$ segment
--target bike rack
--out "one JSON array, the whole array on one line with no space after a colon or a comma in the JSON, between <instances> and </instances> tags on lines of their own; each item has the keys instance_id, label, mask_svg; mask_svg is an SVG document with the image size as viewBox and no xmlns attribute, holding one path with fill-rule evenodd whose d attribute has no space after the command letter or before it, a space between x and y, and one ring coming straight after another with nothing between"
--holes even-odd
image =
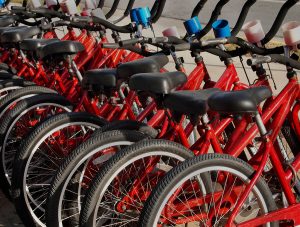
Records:
<instances>
[{"instance_id":1,"label":"bike rack","mask_svg":"<svg viewBox=\"0 0 300 227\"><path fill-rule=\"evenodd\" d=\"M231 0L220 0L217 4L211 15L210 19L206 26L198 33L197 38L200 39L206 35L211 29L212 28L212 24L216 21L221 13L222 8Z\"/></svg>"},{"instance_id":2,"label":"bike rack","mask_svg":"<svg viewBox=\"0 0 300 227\"><path fill-rule=\"evenodd\" d=\"M261 41L262 45L266 44L267 43L276 35L282 24L285 17L286 17L287 13L291 7L292 7L300 0L287 0L283 5L278 13L278 14L271 28L267 34L266 34L265 38Z\"/></svg>"}]
</instances>

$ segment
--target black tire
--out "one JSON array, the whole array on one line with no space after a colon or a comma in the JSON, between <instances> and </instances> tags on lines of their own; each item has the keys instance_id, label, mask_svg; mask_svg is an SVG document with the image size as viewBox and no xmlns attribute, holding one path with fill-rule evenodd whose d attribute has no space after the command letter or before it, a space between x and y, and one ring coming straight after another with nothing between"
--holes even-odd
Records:
<instances>
[{"instance_id":1,"label":"black tire","mask_svg":"<svg viewBox=\"0 0 300 227\"><path fill-rule=\"evenodd\" d=\"M93 180L89 190L88 191L85 198L80 215L80 226L85 227L95 226L94 223L94 215L98 213L97 206L99 200L100 202L100 194L105 197L104 193L107 189L108 185L111 181L112 177L117 178L119 177L119 173L128 166L136 161L143 160L142 156L143 157L156 157L159 153L165 155L164 157L171 157L176 159L177 161L172 164L176 164L187 159L194 157L194 155L191 151L179 144L171 141L154 139L155 140L142 141L134 144L115 154L103 167ZM134 223L126 219L127 226L139 226ZM113 217L117 219L119 224L122 225L123 224L117 215ZM147 184L147 190L151 192L151 188L150 184ZM142 200L137 200L140 201L138 206L142 206ZM126 217L131 216L128 214L123 215ZM138 215L135 210L134 215ZM137 178L133 177L133 181ZM133 173L136 170L133 168ZM117 226L116 224L111 226ZM132 182L127 182L130 184Z\"/></svg>"},{"instance_id":2,"label":"black tire","mask_svg":"<svg viewBox=\"0 0 300 227\"><path fill-rule=\"evenodd\" d=\"M59 212L60 197L63 191L65 185L72 188L79 187L77 182L71 180L76 178L76 174L87 161L92 156L102 147L110 147L117 142L117 143L123 147L132 143L148 138L148 136L141 133L137 131L121 130L116 130L96 134L87 141L81 145L76 149L66 158L56 174L56 175L52 182L51 187L47 201L46 217L46 221L47 227L55 227L59 226ZM68 221L66 226L76 226L78 223L78 217L74 217ZM74 185L71 184L67 185L71 181ZM78 210L74 209L74 213Z\"/></svg>"},{"instance_id":3,"label":"black tire","mask_svg":"<svg viewBox=\"0 0 300 227\"><path fill-rule=\"evenodd\" d=\"M118 130L132 130L137 131L146 135L150 137L151 138L156 138L157 134L158 134L157 130L144 123L136 121L128 120L117 120L119 121L114 121L97 130L96 131L93 135L94 136L102 133L107 131Z\"/></svg>"},{"instance_id":4,"label":"black tire","mask_svg":"<svg viewBox=\"0 0 300 227\"><path fill-rule=\"evenodd\" d=\"M16 75L14 75L4 71L0 71L0 81L15 79L22 79Z\"/></svg>"},{"instance_id":5,"label":"black tire","mask_svg":"<svg viewBox=\"0 0 300 227\"><path fill-rule=\"evenodd\" d=\"M60 95L54 94L40 94L40 95L25 99L21 101L11 110L7 113L5 119L4 117L0 123L0 143L1 151L0 162L1 160L0 169L0 176L1 186L5 194L10 198L9 193L10 183L7 177L4 165L4 153L3 151L6 147L6 141L5 143L6 138L9 134L10 131L22 116L31 108L35 108L36 104L40 106L44 104L50 105L50 103L54 105L58 105L64 108L68 112L72 111L73 107L71 103L67 99ZM16 138L15 145L16 146L25 138ZM13 160L11 160L10 165L13 165ZM39 120L45 120L44 118ZM13 147L16 149L18 147Z\"/></svg>"},{"instance_id":6,"label":"black tire","mask_svg":"<svg viewBox=\"0 0 300 227\"><path fill-rule=\"evenodd\" d=\"M32 216L26 203L25 197L28 196L25 194L27 183L24 189L23 181L27 179L27 171L26 166L29 165L32 160L32 155L39 149L34 150L38 143L42 143L41 142L45 136L57 132L56 128L57 129L63 127L63 126L68 127L71 125L83 125L91 127L99 128L106 124L106 121L94 115L87 113L64 113L52 117L42 123L33 130L27 138L27 139L22 142L20 146L20 150L16 156L14 163L14 166L12 180L12 195L18 195L14 197L14 203L16 207L17 212L26 226L33 226L36 224ZM56 159L56 166L60 166L63 159L67 154L63 154L60 159ZM51 178L51 170L49 167L47 178L50 182ZM56 169L57 168L53 167L53 176L55 176ZM35 167L37 171L39 166L36 163ZM47 186L44 186L43 189L48 190ZM41 169L44 164L40 164ZM40 149L39 152L43 152ZM47 160L45 158L45 163Z\"/></svg>"},{"instance_id":7,"label":"black tire","mask_svg":"<svg viewBox=\"0 0 300 227\"><path fill-rule=\"evenodd\" d=\"M198 156L188 160L180 164L169 172L165 176L159 183L155 189L153 190L146 203L142 211L139 222L139 226L148 227L153 225L155 221L155 218L160 209L171 190L181 185L177 186L180 181L194 172L204 168L210 167L219 166L230 168L235 170L243 174L249 179L251 179L253 175L253 171L252 167L245 162L241 160L228 155L212 154L205 154L207 155ZM261 194L267 206L268 211L273 211L277 208L271 192L268 186L262 177L256 182L256 186ZM278 223L272 223L272 226L278 226Z\"/></svg>"},{"instance_id":8,"label":"black tire","mask_svg":"<svg viewBox=\"0 0 300 227\"><path fill-rule=\"evenodd\" d=\"M14 90L19 89L23 87L25 87L35 85L35 83L28 81L27 81L23 79L9 79L1 81L0 82L0 99L4 97L4 95L6 95L10 92Z\"/></svg>"},{"instance_id":9,"label":"black tire","mask_svg":"<svg viewBox=\"0 0 300 227\"><path fill-rule=\"evenodd\" d=\"M26 87L15 90L10 93L2 99L0 101L0 120L4 115L4 114L10 107L11 106L15 104L19 101L30 97L38 94L49 93L53 94L57 94L57 92L49 88L38 86L28 86L30 87Z\"/></svg>"}]
</instances>

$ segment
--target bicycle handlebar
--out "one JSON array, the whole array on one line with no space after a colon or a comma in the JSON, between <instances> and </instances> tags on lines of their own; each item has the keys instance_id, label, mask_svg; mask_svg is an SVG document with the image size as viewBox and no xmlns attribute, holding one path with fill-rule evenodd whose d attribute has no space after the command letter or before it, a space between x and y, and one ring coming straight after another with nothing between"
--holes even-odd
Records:
<instances>
[{"instance_id":1,"label":"bicycle handlebar","mask_svg":"<svg viewBox=\"0 0 300 227\"><path fill-rule=\"evenodd\" d=\"M248 14L249 10L257 0L247 0L243 7L238 19L234 27L231 32L232 37L233 36L236 36L241 29L243 25Z\"/></svg>"},{"instance_id":2,"label":"bicycle handlebar","mask_svg":"<svg viewBox=\"0 0 300 227\"><path fill-rule=\"evenodd\" d=\"M102 29L101 27L97 26L92 26L86 23L70 21L61 20L59 21L52 22L52 24L45 25L42 29L47 30L53 27L64 26L66 26L81 29L85 29L91 31L98 31Z\"/></svg>"},{"instance_id":3,"label":"bicycle handlebar","mask_svg":"<svg viewBox=\"0 0 300 227\"><path fill-rule=\"evenodd\" d=\"M45 8L34 8L36 9L31 9L30 11L31 13L35 13L41 15L45 17L51 18L55 17L60 18L64 18L66 17L63 13L53 10Z\"/></svg>"},{"instance_id":4,"label":"bicycle handlebar","mask_svg":"<svg viewBox=\"0 0 300 227\"><path fill-rule=\"evenodd\" d=\"M120 41L119 44L120 47L126 47L124 46L134 45L138 43L158 44L171 44L175 45L178 44L185 43L185 41L179 38L172 36L168 37L158 37L150 38L144 37L131 39L125 40Z\"/></svg>"},{"instance_id":5,"label":"bicycle handlebar","mask_svg":"<svg viewBox=\"0 0 300 227\"><path fill-rule=\"evenodd\" d=\"M297 61L291 58L286 57L278 54L271 54L267 56L260 56L253 59L248 59L247 62L248 65L251 66L259 64L274 62L277 63L289 66L293 68L299 69L300 71L300 62Z\"/></svg>"},{"instance_id":6,"label":"bicycle handlebar","mask_svg":"<svg viewBox=\"0 0 300 227\"><path fill-rule=\"evenodd\" d=\"M283 22L284 18L285 18L287 13L291 7L295 5L299 0L287 0L283 5L280 10L271 28L267 34L266 34L264 38L261 42L263 45L267 43L275 36Z\"/></svg>"},{"instance_id":7,"label":"bicycle handlebar","mask_svg":"<svg viewBox=\"0 0 300 227\"><path fill-rule=\"evenodd\" d=\"M195 43L185 43L177 45L173 45L171 48L172 51L199 50L203 50L208 51L206 50L210 48L216 46L220 44L235 44L241 47L239 49L232 51L227 51L226 53L230 54L230 57L233 57L240 56L248 52L249 52L261 55L278 54L284 53L284 47L276 47L271 49L267 49L258 47L257 46L242 39L235 37L231 37L229 38L224 38L214 39L203 41L202 41Z\"/></svg>"},{"instance_id":8,"label":"bicycle handlebar","mask_svg":"<svg viewBox=\"0 0 300 227\"><path fill-rule=\"evenodd\" d=\"M95 24L99 24L114 31L116 31L122 33L131 33L135 31L135 29L131 24L123 26L118 26L111 23L106 20L96 17L92 16L94 17L90 17L92 22Z\"/></svg>"},{"instance_id":9,"label":"bicycle handlebar","mask_svg":"<svg viewBox=\"0 0 300 227\"><path fill-rule=\"evenodd\" d=\"M120 45L117 43L103 43L101 44L102 48L112 49L116 49L120 48Z\"/></svg>"}]
</instances>

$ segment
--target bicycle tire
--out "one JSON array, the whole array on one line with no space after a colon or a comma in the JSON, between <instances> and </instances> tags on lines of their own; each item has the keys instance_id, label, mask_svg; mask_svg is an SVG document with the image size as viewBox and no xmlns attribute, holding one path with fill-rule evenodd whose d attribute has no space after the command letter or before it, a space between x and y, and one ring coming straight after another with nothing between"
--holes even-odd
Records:
<instances>
[{"instance_id":1,"label":"bicycle tire","mask_svg":"<svg viewBox=\"0 0 300 227\"><path fill-rule=\"evenodd\" d=\"M73 108L73 106L67 99L60 95L56 94L41 94L39 95L25 99L18 103L13 109L8 112L2 120L0 124L0 147L1 151L0 160L1 164L0 171L0 179L1 183L0 184L6 196L10 199L9 187L10 189L10 184L9 175L6 171L5 161L4 157L5 153L4 151L6 147L6 143L5 141L12 128L23 115L31 108L33 108L38 105L38 106L51 104L57 105L65 108L65 110L70 112ZM10 163L12 165L13 161L12 159ZM22 137L18 139L23 139Z\"/></svg>"},{"instance_id":2,"label":"bicycle tire","mask_svg":"<svg viewBox=\"0 0 300 227\"><path fill-rule=\"evenodd\" d=\"M27 139L23 141L20 147L21 149L16 156L14 163L14 166L12 180L12 194L19 196L14 197L14 202L17 208L18 213L21 213L23 222L29 225L33 226L33 224L37 222L31 213L28 202L25 197L29 196L26 193L27 182L27 178L32 177L29 173L30 164L34 158L36 153L47 152L47 150L42 150L42 143L45 139L45 136L49 136L55 134L59 130L70 127L71 128L77 125L81 125L87 127L87 128L92 127L97 128L101 127L107 123L105 120L98 117L94 115L87 113L82 112L80 113L69 113L59 114L52 117L42 123L33 130L30 134ZM34 168L37 172L39 166L41 170L44 166L44 162L34 164ZM50 168L46 171L48 172L47 178L48 182L51 178L51 173ZM61 161L64 159L59 159L52 162L56 161L56 165L59 166ZM48 190L47 186L43 186L43 190L47 191ZM55 167L53 167L53 176L55 173ZM61 158L63 157L68 154L62 154ZM78 130L74 133L78 136ZM42 159L42 155L37 157ZM83 133L89 133L87 130ZM45 163L47 160L45 158ZM43 172L40 172L41 175ZM31 196L33 199L35 198Z\"/></svg>"},{"instance_id":3,"label":"bicycle tire","mask_svg":"<svg viewBox=\"0 0 300 227\"><path fill-rule=\"evenodd\" d=\"M80 226L84 227L91 226L95 226L94 218L98 211L97 207L99 201L101 201L99 194L105 197L104 194L108 187L108 184L117 178L120 178L119 174L127 167L131 169L130 165L135 162L141 160L145 157L157 157L161 155L163 158L169 157L176 160L180 162L186 159L191 158L195 155L192 152L181 145L177 143L171 141L163 140L149 140L147 141L142 141L132 145L117 153L109 160L93 180L90 188L88 191L84 201L80 215ZM125 222L130 226L136 226L135 223L130 222L127 218L124 222ZM117 215L113 217L118 220L118 224L122 225L123 224ZM147 189L151 191L151 186L147 185ZM144 195L148 193L146 192L142 195L144 199ZM141 201L138 205L142 206ZM130 221L134 218L129 217ZM123 216L127 217L128 213ZM119 193L123 196L123 192ZM134 181L137 178L133 177ZM172 162L165 162L170 164ZM137 215L136 212L135 210L134 214ZM133 173L135 170L133 167ZM177 162L172 163L176 164ZM110 216L109 214L106 216Z\"/></svg>"},{"instance_id":4,"label":"bicycle tire","mask_svg":"<svg viewBox=\"0 0 300 227\"><path fill-rule=\"evenodd\" d=\"M61 165L54 178L51 184L47 201L46 218L46 223L48 227L56 227L62 225L60 215L62 212L60 209L62 201L61 197L63 197L69 182L73 182L71 178L75 175L76 171L93 155L103 149L110 147L114 144L118 143L119 146L127 146L131 144L148 138L148 136L141 133L137 131L129 130L115 130L96 134L88 140L75 149L64 161ZM68 220L68 226L76 226L79 220L74 217L70 220ZM77 182L74 182L76 187Z\"/></svg>"},{"instance_id":5,"label":"bicycle tire","mask_svg":"<svg viewBox=\"0 0 300 227\"><path fill-rule=\"evenodd\" d=\"M222 166L230 168L245 176L250 180L253 175L253 171L252 167L245 162L241 160L228 155L222 155L213 153L209 154L198 156L181 163L170 171L159 183L153 191L146 202L141 214L139 222L139 226L154 226L158 215L162 209L161 208L168 198L169 194L175 190L173 188L180 187L185 179L190 176L194 176L193 173L198 171L204 168L212 168L216 166ZM256 184L257 188L263 197L259 197L264 200L268 210L266 211L273 211L277 208L271 192L266 182L260 177ZM272 224L272 226L278 226L277 222Z\"/></svg>"},{"instance_id":6,"label":"bicycle tire","mask_svg":"<svg viewBox=\"0 0 300 227\"><path fill-rule=\"evenodd\" d=\"M11 105L16 103L16 102L35 95L45 93L52 93L57 94L57 92L49 88L38 86L31 86L27 87L21 88L12 92L0 100L0 119L4 114L11 106Z\"/></svg>"}]
</instances>

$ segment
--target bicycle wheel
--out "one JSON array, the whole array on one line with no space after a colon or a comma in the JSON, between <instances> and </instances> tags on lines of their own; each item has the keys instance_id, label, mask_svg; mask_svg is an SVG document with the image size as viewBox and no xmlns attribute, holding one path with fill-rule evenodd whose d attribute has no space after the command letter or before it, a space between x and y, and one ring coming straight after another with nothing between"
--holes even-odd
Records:
<instances>
[{"instance_id":1,"label":"bicycle wheel","mask_svg":"<svg viewBox=\"0 0 300 227\"><path fill-rule=\"evenodd\" d=\"M14 158L21 141L25 138L35 125L49 117L63 112L68 112L72 111L73 106L70 102L63 97L59 95L55 94L42 94L20 101L12 110L7 113L5 118L1 121L0 126L0 144L1 152L0 159L1 163L0 168L0 176L2 189L6 192L6 195L9 195L8 190L10 186Z\"/></svg>"},{"instance_id":2,"label":"bicycle wheel","mask_svg":"<svg viewBox=\"0 0 300 227\"><path fill-rule=\"evenodd\" d=\"M86 196L80 215L80 226L84 227L91 226L137 226L139 215L145 201L157 183L162 177L167 172L175 166L186 159L193 157L193 153L181 145L171 141L161 140L151 140L147 141L142 141L126 148L115 155L108 161L94 179Z\"/></svg>"},{"instance_id":3,"label":"bicycle wheel","mask_svg":"<svg viewBox=\"0 0 300 227\"><path fill-rule=\"evenodd\" d=\"M78 226L79 214L81 207L81 203L87 189L93 177L107 160L116 152L125 147L141 140L148 138L149 136L137 131L127 130L116 130L99 133L95 132L93 136L87 141L74 150L64 161L61 165L54 178L50 187L49 194L47 201L46 218L47 227L68 226Z\"/></svg>"},{"instance_id":4,"label":"bicycle wheel","mask_svg":"<svg viewBox=\"0 0 300 227\"><path fill-rule=\"evenodd\" d=\"M42 226L44 222L45 207L45 203L51 181L61 163L68 154L80 144L89 138L95 129L102 127L107 121L88 113L64 113L52 117L41 124L34 130L30 134L26 140L22 142L20 151L16 156L14 163L12 182L12 193L19 191L18 196L13 199L18 212L22 219L28 226L33 226L35 222Z\"/></svg>"},{"instance_id":5,"label":"bicycle wheel","mask_svg":"<svg viewBox=\"0 0 300 227\"><path fill-rule=\"evenodd\" d=\"M0 81L0 100L8 94L13 91L21 88L24 87L35 85L35 83L21 79L7 79L9 80Z\"/></svg>"},{"instance_id":6,"label":"bicycle wheel","mask_svg":"<svg viewBox=\"0 0 300 227\"><path fill-rule=\"evenodd\" d=\"M49 93L56 94L57 92L51 89L45 87L37 86L28 86L30 87L26 87L18 89L13 91L2 99L0 101L0 122L1 120L1 119L5 114L8 110L12 109L16 104L18 102L22 100L33 96L39 94L45 93Z\"/></svg>"},{"instance_id":7,"label":"bicycle wheel","mask_svg":"<svg viewBox=\"0 0 300 227\"><path fill-rule=\"evenodd\" d=\"M22 79L16 75L14 75L4 71L0 71L0 81L2 81L12 79Z\"/></svg>"},{"instance_id":8,"label":"bicycle wheel","mask_svg":"<svg viewBox=\"0 0 300 227\"><path fill-rule=\"evenodd\" d=\"M212 154L208 154L193 158L182 163L172 170L164 177L151 194L145 205L140 217L139 226L178 226L182 225L189 226L225 226L227 220L245 188L247 184L251 179L253 175L253 169L246 163L239 159L234 158L228 155ZM259 179L247 198L245 203L239 211L234 221L237 224L272 211L276 209L276 205L271 192L263 178ZM209 191L205 191L201 185L203 173L209 177L211 186ZM277 226L279 223L269 223L268 226Z\"/></svg>"}]
</instances>

